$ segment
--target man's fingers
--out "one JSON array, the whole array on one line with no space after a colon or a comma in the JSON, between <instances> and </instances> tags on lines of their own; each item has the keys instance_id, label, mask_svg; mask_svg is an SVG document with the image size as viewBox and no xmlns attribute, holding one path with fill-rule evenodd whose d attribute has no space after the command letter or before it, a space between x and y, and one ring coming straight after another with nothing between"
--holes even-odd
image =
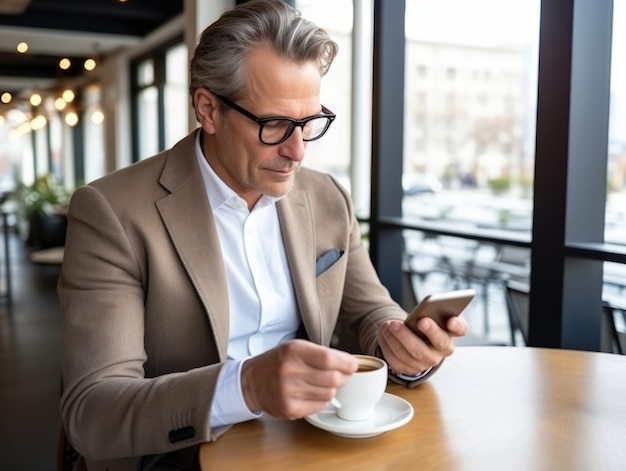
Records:
<instances>
[{"instance_id":1,"label":"man's fingers","mask_svg":"<svg viewBox=\"0 0 626 471\"><path fill-rule=\"evenodd\" d=\"M348 353L343 351L322 346L305 341L300 340L296 340L283 345L278 348L285 348L285 355L297 357L308 367L324 371L338 371L344 374L350 374L356 371L358 367L358 363L354 356Z\"/></svg>"},{"instance_id":2,"label":"man's fingers","mask_svg":"<svg viewBox=\"0 0 626 471\"><path fill-rule=\"evenodd\" d=\"M251 410L261 410L277 417L292 419L302 417L323 409L334 396L337 388L346 383L351 374L357 370L359 364L354 357L348 353L300 340L294 340L281 345L265 353L246 361L243 365L241 379L244 398Z\"/></svg>"}]
</instances>

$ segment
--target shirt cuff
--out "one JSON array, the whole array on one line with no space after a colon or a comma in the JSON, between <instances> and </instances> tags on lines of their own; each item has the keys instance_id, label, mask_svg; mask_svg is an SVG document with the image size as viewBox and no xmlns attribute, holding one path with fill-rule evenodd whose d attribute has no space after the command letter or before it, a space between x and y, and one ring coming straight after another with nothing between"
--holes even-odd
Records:
<instances>
[{"instance_id":1,"label":"shirt cuff","mask_svg":"<svg viewBox=\"0 0 626 471\"><path fill-rule=\"evenodd\" d=\"M242 391L241 382L241 372L243 364L248 358L235 361L228 361L222 369L219 375L216 387L215 394L210 414L210 423L212 428L226 425L230 425L258 418L262 416L262 412L254 412L250 411L245 402Z\"/></svg>"},{"instance_id":2,"label":"shirt cuff","mask_svg":"<svg viewBox=\"0 0 626 471\"><path fill-rule=\"evenodd\" d=\"M396 372L390 369L391 374L392 374L398 378L408 382L416 381L424 377L430 373L433 368L431 367L421 372L416 375L407 375L399 373Z\"/></svg>"},{"instance_id":3,"label":"shirt cuff","mask_svg":"<svg viewBox=\"0 0 626 471\"><path fill-rule=\"evenodd\" d=\"M428 375L433 369L433 366L415 375L409 375L396 372L389 367L389 374L396 378L408 383L416 381L421 379ZM379 358L384 360L384 356L379 346L376 347L375 355Z\"/></svg>"}]
</instances>

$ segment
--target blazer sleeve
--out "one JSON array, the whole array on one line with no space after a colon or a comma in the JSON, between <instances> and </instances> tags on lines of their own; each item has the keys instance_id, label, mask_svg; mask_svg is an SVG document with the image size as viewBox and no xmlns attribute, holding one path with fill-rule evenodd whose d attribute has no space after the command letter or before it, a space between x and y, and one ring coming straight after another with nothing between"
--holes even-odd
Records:
<instances>
[{"instance_id":1,"label":"blazer sleeve","mask_svg":"<svg viewBox=\"0 0 626 471\"><path fill-rule=\"evenodd\" d=\"M145 302L162 287L157 284L151 292L146 255L139 250L136 240L141 237L158 239L159 227L148 218L137 225L146 227L131 235L128 224L98 189L86 185L75 192L70 203L64 260L58 284L58 292L63 319L62 336L62 364L63 386L61 405L62 422L72 444L80 454L94 460L108 460L116 458L170 452L214 439L225 430L212 430L208 422L213 393L222 364L209 356L187 371L158 373L160 365L151 365L153 378L146 375L147 354L145 340ZM194 299L182 302L179 313L173 302L162 301L163 307L150 314L168 320L175 329L176 316L202 308L195 297L187 296ZM174 289L184 290L183 278L172 263L170 273L162 281L163 290L170 282ZM188 345L179 345L180 355L186 355L185 348L194 349ZM167 253L153 257L169 260Z\"/></svg>"}]
</instances>

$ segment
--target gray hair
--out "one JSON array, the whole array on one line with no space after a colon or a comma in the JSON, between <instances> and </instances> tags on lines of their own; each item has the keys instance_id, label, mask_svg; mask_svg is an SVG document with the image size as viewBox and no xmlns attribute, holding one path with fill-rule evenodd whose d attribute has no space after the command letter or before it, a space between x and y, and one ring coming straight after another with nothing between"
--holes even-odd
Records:
<instances>
[{"instance_id":1,"label":"gray hair","mask_svg":"<svg viewBox=\"0 0 626 471\"><path fill-rule=\"evenodd\" d=\"M221 14L219 19L206 28L203 32L190 63L190 93L193 101L194 92L199 88L205 88L217 94L236 100L246 97L246 58L250 51L267 44L281 57L298 64L310 61L317 61L321 77L325 75L337 53L338 47L326 30L301 17L301 13L281 0L251 0Z\"/></svg>"}]
</instances>

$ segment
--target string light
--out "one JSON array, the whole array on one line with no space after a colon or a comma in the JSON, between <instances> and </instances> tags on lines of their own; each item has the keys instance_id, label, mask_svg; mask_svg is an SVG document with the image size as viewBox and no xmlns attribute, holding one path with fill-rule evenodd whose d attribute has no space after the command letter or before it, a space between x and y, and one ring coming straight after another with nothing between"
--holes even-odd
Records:
<instances>
[{"instance_id":1,"label":"string light","mask_svg":"<svg viewBox=\"0 0 626 471\"><path fill-rule=\"evenodd\" d=\"M20 42L17 46L16 48L18 53L23 54L27 52L29 48L28 44L25 42Z\"/></svg>"},{"instance_id":2,"label":"string light","mask_svg":"<svg viewBox=\"0 0 626 471\"><path fill-rule=\"evenodd\" d=\"M67 102L61 97L59 97L55 99L54 105L56 109L60 111L66 108L67 104Z\"/></svg>"},{"instance_id":3,"label":"string light","mask_svg":"<svg viewBox=\"0 0 626 471\"><path fill-rule=\"evenodd\" d=\"M20 136L26 134L31 131L31 125L29 121L24 121L14 128L13 132L9 134L14 137Z\"/></svg>"},{"instance_id":4,"label":"string light","mask_svg":"<svg viewBox=\"0 0 626 471\"><path fill-rule=\"evenodd\" d=\"M30 125L32 130L38 130L43 128L47 124L47 120L44 115L39 115L37 116L31 120Z\"/></svg>"},{"instance_id":5,"label":"string light","mask_svg":"<svg viewBox=\"0 0 626 471\"><path fill-rule=\"evenodd\" d=\"M62 70L66 70L70 68L71 64L71 63L70 59L66 58L62 58L59 62L59 66Z\"/></svg>"},{"instance_id":6,"label":"string light","mask_svg":"<svg viewBox=\"0 0 626 471\"><path fill-rule=\"evenodd\" d=\"M0 97L0 101L3 103L7 104L11 102L12 101L12 97L11 93L7 92L4 92Z\"/></svg>"},{"instance_id":7,"label":"string light","mask_svg":"<svg viewBox=\"0 0 626 471\"><path fill-rule=\"evenodd\" d=\"M96 67L96 62L95 60L90 58L91 59L86 59L83 65L86 71L93 71Z\"/></svg>"},{"instance_id":8,"label":"string light","mask_svg":"<svg viewBox=\"0 0 626 471\"><path fill-rule=\"evenodd\" d=\"M94 124L101 124L104 120L104 115L102 111L101 110L97 110L93 112L91 116L91 119Z\"/></svg>"},{"instance_id":9,"label":"string light","mask_svg":"<svg viewBox=\"0 0 626 471\"><path fill-rule=\"evenodd\" d=\"M42 98L39 94L35 93L33 94L32 94L29 100L30 104L33 106L39 106L42 102Z\"/></svg>"},{"instance_id":10,"label":"string light","mask_svg":"<svg viewBox=\"0 0 626 471\"><path fill-rule=\"evenodd\" d=\"M78 115L73 111L69 112L65 115L65 119L66 124L73 127L74 126L78 123Z\"/></svg>"},{"instance_id":11,"label":"string light","mask_svg":"<svg viewBox=\"0 0 626 471\"><path fill-rule=\"evenodd\" d=\"M70 103L74 100L75 96L74 92L70 89L67 89L63 91L62 96L66 103Z\"/></svg>"}]
</instances>

